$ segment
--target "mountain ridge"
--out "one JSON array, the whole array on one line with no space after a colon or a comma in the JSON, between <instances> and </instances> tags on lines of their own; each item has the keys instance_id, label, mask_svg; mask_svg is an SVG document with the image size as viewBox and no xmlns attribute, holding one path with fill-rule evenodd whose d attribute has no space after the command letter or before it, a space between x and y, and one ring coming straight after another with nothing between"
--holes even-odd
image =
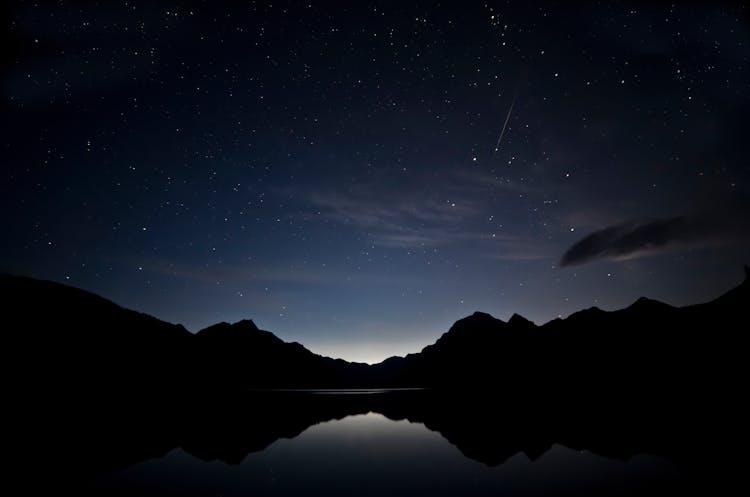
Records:
<instances>
[{"instance_id":1,"label":"mountain ridge","mask_svg":"<svg viewBox=\"0 0 750 497\"><path fill-rule=\"evenodd\" d=\"M683 368L687 366L681 358L672 357L672 341L680 339L680 347L696 352L696 337L689 330L692 325L712 326L712 319L733 327L729 321L746 320L744 305L750 301L750 272L746 269L744 282L709 302L678 308L643 296L624 309L606 311L593 307L538 325L516 313L506 322L480 310L459 320L421 351L388 358L371 366L316 354L297 342L285 342L270 331L262 330L249 318L230 324L223 321L193 333L183 327L120 306L96 294L58 283L18 276L0 275L1 299L12 328L29 330L51 341L59 350L40 350L63 374L66 368L53 359L63 351L93 345L102 358L78 356L75 349L66 352L83 364L82 372L99 369L102 377L112 376L121 387L136 378L145 383L149 375L167 376L170 383L182 381L233 388L291 387L454 386L470 381L497 382L519 370L529 370L539 383L539 369L564 371L572 379L582 374L580 363L597 368L615 378L623 375L616 369L629 370L626 354L640 359L642 369L657 371L660 360ZM139 359L139 374L129 370L125 355ZM24 342L24 333L14 333L11 341ZM73 332L52 333L61 327ZM35 312L41 305L47 312ZM677 338L675 329L682 330Z\"/></svg>"},{"instance_id":2,"label":"mountain ridge","mask_svg":"<svg viewBox=\"0 0 750 497\"><path fill-rule=\"evenodd\" d=\"M60 477L115 467L162 455L178 446L203 458L235 461L281 437L294 436L311 423L374 410L395 419L410 419L437 431L469 457L496 465L522 449L536 455L554 441L624 457L644 451L672 454L687 462L706 454L740 454L747 415L744 399L747 373L744 339L749 324L750 279L709 302L678 308L641 300L619 311L586 310L538 326L516 314L505 322L481 311L461 319L435 341L418 352L368 365L319 356L297 343L287 343L248 320L213 325L194 334L181 327L124 308L88 292L54 283L0 275L0 315L5 318L6 374L9 394L6 410L13 452L20 461L37 461L40 449L65 447L77 456L60 464ZM382 388L380 396L313 395L300 389ZM725 459L717 458L717 473L724 475ZM418 395L388 388L417 387Z\"/></svg>"},{"instance_id":3,"label":"mountain ridge","mask_svg":"<svg viewBox=\"0 0 750 497\"><path fill-rule=\"evenodd\" d=\"M583 314L607 314L651 307L660 307L664 309L689 309L721 301L736 293L748 284L750 277L746 266L746 277L743 283L710 301L680 306L676 306L643 296L638 298L628 306L619 309L607 310L594 306L573 312L566 317L558 317L542 324L538 324L517 313L513 313L507 322L489 313L477 310L470 315L459 319L446 331L436 337L435 342L426 346L427 347L436 343L458 325L466 320L474 320L473 325L480 319L485 321L494 320L499 324L513 326L531 326L535 328L542 328L556 322L565 321ZM232 323L222 321L193 332L180 323L170 323L152 315L122 306L111 300L92 292L73 286L49 280L43 280L20 275L1 273L0 278L0 283L5 288L10 281L19 282L23 281L25 286L32 284L42 287L65 289L70 292L79 294L83 299L98 300L100 304L108 305L114 308L131 312L146 320L153 320L187 332L195 336L214 333L222 328L229 327L233 329L246 327L251 330L268 334L280 341L288 344L297 343L309 351L304 345L298 342L286 342L271 331L260 329L251 318L244 318L239 321ZM365 364L315 353L310 351L317 356L339 360L354 364ZM394 358L403 358L407 356L389 356L379 362L370 365L377 365ZM422 352L417 351L406 354L411 355ZM12 287L17 283L11 282Z\"/></svg>"}]
</instances>

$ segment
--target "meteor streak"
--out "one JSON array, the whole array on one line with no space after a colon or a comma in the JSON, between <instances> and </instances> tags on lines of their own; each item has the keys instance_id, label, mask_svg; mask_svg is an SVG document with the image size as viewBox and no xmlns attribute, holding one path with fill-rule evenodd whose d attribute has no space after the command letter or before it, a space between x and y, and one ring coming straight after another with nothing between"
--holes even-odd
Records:
<instances>
[{"instance_id":1,"label":"meteor streak","mask_svg":"<svg viewBox=\"0 0 750 497\"><path fill-rule=\"evenodd\" d=\"M517 96L517 91L514 95L513 99L507 113L503 126L496 143L494 150L495 153L498 152L500 144L505 132L512 112Z\"/></svg>"}]
</instances>

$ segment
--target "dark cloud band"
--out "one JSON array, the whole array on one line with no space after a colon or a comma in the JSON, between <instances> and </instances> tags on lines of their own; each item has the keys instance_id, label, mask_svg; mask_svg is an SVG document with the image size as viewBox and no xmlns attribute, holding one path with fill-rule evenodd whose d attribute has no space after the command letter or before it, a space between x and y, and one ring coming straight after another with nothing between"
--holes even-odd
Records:
<instances>
[{"instance_id":1,"label":"dark cloud band","mask_svg":"<svg viewBox=\"0 0 750 497\"><path fill-rule=\"evenodd\" d=\"M704 224L691 221L687 218L683 216L657 220L646 222L632 222L615 225L593 232L570 247L563 255L560 262L560 266L568 266L582 264L599 259L613 259L630 257L639 254L663 249L674 244L691 242L704 239L710 235Z\"/></svg>"}]
</instances>

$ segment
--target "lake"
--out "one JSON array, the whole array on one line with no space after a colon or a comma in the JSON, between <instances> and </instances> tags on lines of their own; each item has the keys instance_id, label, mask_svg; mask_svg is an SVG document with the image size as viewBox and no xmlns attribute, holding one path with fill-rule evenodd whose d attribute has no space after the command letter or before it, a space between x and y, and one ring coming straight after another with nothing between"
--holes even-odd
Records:
<instances>
[{"instance_id":1,"label":"lake","mask_svg":"<svg viewBox=\"0 0 750 497\"><path fill-rule=\"evenodd\" d=\"M227 413L228 432L220 423L219 416L210 431L158 457L99 475L87 484L91 493L106 495L153 495L280 496L303 495L354 496L569 495L624 495L665 494L683 490L686 476L679 465L662 456L644 453L606 457L585 448L572 448L560 443L524 442L528 427L518 430L519 423L499 422L488 425L481 415L449 420L433 417L425 411L439 406L422 399L410 406L408 402L372 401L373 395L383 398L384 393L366 395L351 401L351 396L307 395L297 409L289 405L289 393L275 418L247 410L246 416ZM295 410L305 421L295 426ZM423 417L425 422L409 420ZM261 405L271 405L267 398ZM387 415L370 408L384 410Z\"/></svg>"}]
</instances>

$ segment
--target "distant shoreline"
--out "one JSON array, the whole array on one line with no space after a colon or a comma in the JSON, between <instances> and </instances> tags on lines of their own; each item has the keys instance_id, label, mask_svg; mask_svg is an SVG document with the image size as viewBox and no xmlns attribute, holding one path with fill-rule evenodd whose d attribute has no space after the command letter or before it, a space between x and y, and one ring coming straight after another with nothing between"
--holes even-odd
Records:
<instances>
[{"instance_id":1,"label":"distant shoreline","mask_svg":"<svg viewBox=\"0 0 750 497\"><path fill-rule=\"evenodd\" d=\"M261 388L249 389L245 392L252 393L300 393L320 395L361 395L376 394L394 392L421 391L430 390L430 388L424 387L406 387L402 388L343 388L339 389L335 388L322 388L318 389L310 388L269 388L265 389Z\"/></svg>"}]
</instances>

